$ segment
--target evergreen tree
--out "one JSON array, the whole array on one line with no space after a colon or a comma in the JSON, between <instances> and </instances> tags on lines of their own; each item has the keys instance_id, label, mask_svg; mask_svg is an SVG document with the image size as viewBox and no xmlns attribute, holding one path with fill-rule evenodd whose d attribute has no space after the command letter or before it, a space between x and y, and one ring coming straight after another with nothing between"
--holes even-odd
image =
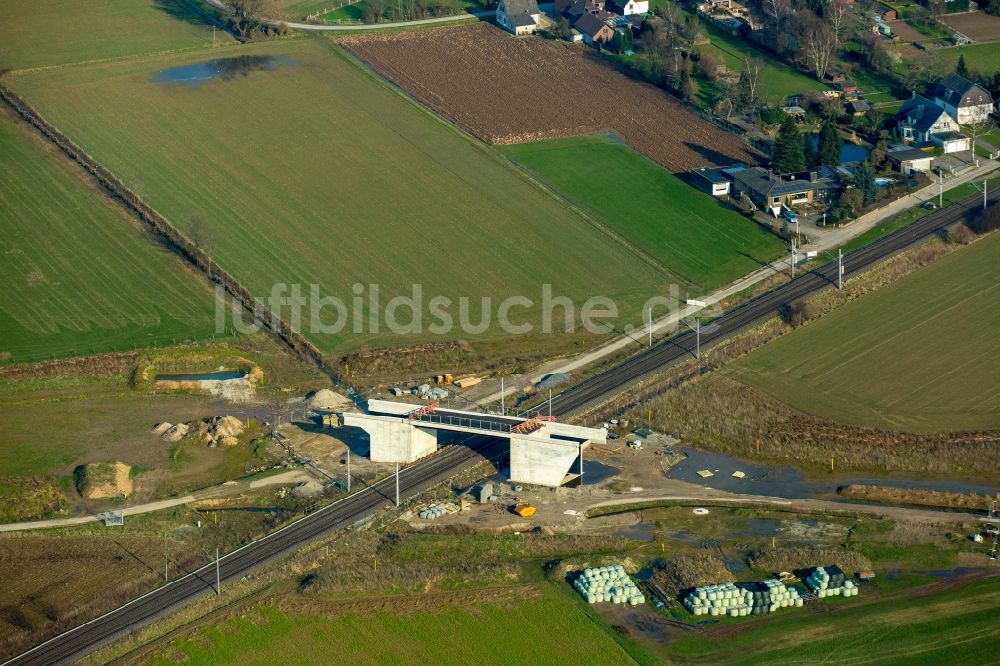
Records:
<instances>
[{"instance_id":1,"label":"evergreen tree","mask_svg":"<svg viewBox=\"0 0 1000 666\"><path fill-rule=\"evenodd\" d=\"M814 145L814 137L812 133L803 134L803 156L808 169L814 169L820 166L819 154Z\"/></svg>"},{"instance_id":2,"label":"evergreen tree","mask_svg":"<svg viewBox=\"0 0 1000 666\"><path fill-rule=\"evenodd\" d=\"M806 164L803 152L803 142L799 131L793 118L789 116L784 119L778 131L777 137L774 142L771 167L777 172L781 174L800 172L806 169Z\"/></svg>"},{"instance_id":3,"label":"evergreen tree","mask_svg":"<svg viewBox=\"0 0 1000 666\"><path fill-rule=\"evenodd\" d=\"M963 77L967 79L971 79L971 75L967 66L963 53L961 54L956 67L956 73Z\"/></svg>"},{"instance_id":4,"label":"evergreen tree","mask_svg":"<svg viewBox=\"0 0 1000 666\"><path fill-rule=\"evenodd\" d=\"M620 32L615 32L614 36L612 40L612 46L613 50L617 53L623 53L624 49L623 44L623 34Z\"/></svg>"},{"instance_id":5,"label":"evergreen tree","mask_svg":"<svg viewBox=\"0 0 1000 666\"><path fill-rule=\"evenodd\" d=\"M823 123L818 140L818 160L819 164L833 168L837 167L840 163L840 138L835 125L832 120L828 120Z\"/></svg>"},{"instance_id":6,"label":"evergreen tree","mask_svg":"<svg viewBox=\"0 0 1000 666\"><path fill-rule=\"evenodd\" d=\"M684 67L681 71L678 83L678 91L681 97L686 100L691 99L694 93L693 84L689 73L687 67Z\"/></svg>"},{"instance_id":7,"label":"evergreen tree","mask_svg":"<svg viewBox=\"0 0 1000 666\"><path fill-rule=\"evenodd\" d=\"M633 35L631 27L626 26L622 41L623 51L630 51L634 50L634 46Z\"/></svg>"},{"instance_id":8,"label":"evergreen tree","mask_svg":"<svg viewBox=\"0 0 1000 666\"><path fill-rule=\"evenodd\" d=\"M875 172L870 162L866 160L855 169L854 176L854 186L862 192L863 196L863 204L866 206L874 202L877 197L878 186L875 182Z\"/></svg>"}]
</instances>

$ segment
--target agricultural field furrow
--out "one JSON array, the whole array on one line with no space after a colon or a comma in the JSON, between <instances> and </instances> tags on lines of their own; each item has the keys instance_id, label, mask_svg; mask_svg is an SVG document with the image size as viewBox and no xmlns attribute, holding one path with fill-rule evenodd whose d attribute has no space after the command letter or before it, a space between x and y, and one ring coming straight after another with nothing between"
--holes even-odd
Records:
<instances>
[{"instance_id":1,"label":"agricultural field furrow","mask_svg":"<svg viewBox=\"0 0 1000 666\"><path fill-rule=\"evenodd\" d=\"M435 111L460 125L488 144L500 145L611 131L622 137L626 143L671 171L678 172L703 165L755 162L761 157L742 141L700 119L660 89L631 79L599 60L598 55L581 46L538 39L518 39L486 24L461 27L346 37L337 41L382 74Z\"/></svg>"}]
</instances>

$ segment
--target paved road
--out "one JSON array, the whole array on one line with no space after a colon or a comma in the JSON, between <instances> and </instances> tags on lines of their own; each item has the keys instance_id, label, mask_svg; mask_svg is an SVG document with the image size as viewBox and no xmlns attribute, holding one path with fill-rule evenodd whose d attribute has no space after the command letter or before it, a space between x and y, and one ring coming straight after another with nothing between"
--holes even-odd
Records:
<instances>
[{"instance_id":1,"label":"paved road","mask_svg":"<svg viewBox=\"0 0 1000 666\"><path fill-rule=\"evenodd\" d=\"M295 483L313 478L302 470L293 470L249 481L227 483L197 491L190 495L136 505L122 508L123 516L129 516L158 511L201 500L218 498L241 493L247 490L278 484ZM5 532L57 528L75 526L92 522L97 522L101 519L95 515L57 519L4 524L0 525L0 532Z\"/></svg>"},{"instance_id":2,"label":"paved road","mask_svg":"<svg viewBox=\"0 0 1000 666\"><path fill-rule=\"evenodd\" d=\"M401 22L370 24L346 24L342 25L326 24L316 24L284 21L267 18L261 19L265 23L274 25L281 24L293 29L307 31L345 31L370 30L428 25L451 22L473 18L487 19L495 16L495 10L471 12L448 16ZM207 0L210 4L223 11L227 11L222 0Z\"/></svg>"},{"instance_id":3,"label":"paved road","mask_svg":"<svg viewBox=\"0 0 1000 666\"><path fill-rule=\"evenodd\" d=\"M79 659L112 640L149 623L213 590L215 566L209 565L94 620L50 640L8 662L16 665L65 663ZM395 480L391 477L285 527L222 558L219 572L223 582L236 580L310 542L351 525L392 504ZM564 419L606 400L648 376L693 355L695 335L686 332L557 396L552 403L553 413ZM714 330L701 335L705 347L775 314L781 306L834 285L834 269L828 266L803 276L722 316ZM487 455L496 457L505 446L501 440L474 436L401 472L401 495L411 497ZM982 199L973 195L958 205L934 212L919 221L845 257L847 277L934 234L961 218L968 208L974 206ZM1000 200L1000 191L991 197L992 206Z\"/></svg>"}]
</instances>

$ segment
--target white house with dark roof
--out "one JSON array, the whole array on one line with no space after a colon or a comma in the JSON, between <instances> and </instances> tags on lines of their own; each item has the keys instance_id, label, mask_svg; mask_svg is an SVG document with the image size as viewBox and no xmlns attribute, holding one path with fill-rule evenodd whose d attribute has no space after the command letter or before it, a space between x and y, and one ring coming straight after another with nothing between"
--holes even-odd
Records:
<instances>
[{"instance_id":1,"label":"white house with dark roof","mask_svg":"<svg viewBox=\"0 0 1000 666\"><path fill-rule=\"evenodd\" d=\"M930 142L932 135L950 132L958 132L960 128L958 122L936 103L920 95L914 93L911 99L907 100L896 114L896 118L900 135L905 140L920 142Z\"/></svg>"},{"instance_id":2,"label":"white house with dark roof","mask_svg":"<svg viewBox=\"0 0 1000 666\"><path fill-rule=\"evenodd\" d=\"M942 108L959 124L964 124L986 120L992 112L994 107L994 102L990 93L984 88L953 72L942 78L935 87L933 93L934 101Z\"/></svg>"},{"instance_id":3,"label":"white house with dark roof","mask_svg":"<svg viewBox=\"0 0 1000 666\"><path fill-rule=\"evenodd\" d=\"M537 4L536 0L499 0L496 12L496 21L499 26L516 35L533 34L537 29L541 13Z\"/></svg>"}]
</instances>

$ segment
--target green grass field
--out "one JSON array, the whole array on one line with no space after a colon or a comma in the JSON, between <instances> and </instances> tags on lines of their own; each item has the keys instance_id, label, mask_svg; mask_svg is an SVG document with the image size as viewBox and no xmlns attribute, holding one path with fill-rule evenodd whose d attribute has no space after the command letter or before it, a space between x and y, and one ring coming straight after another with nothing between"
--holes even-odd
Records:
<instances>
[{"instance_id":1,"label":"green grass field","mask_svg":"<svg viewBox=\"0 0 1000 666\"><path fill-rule=\"evenodd\" d=\"M157 244L141 227L85 180L77 170L4 110L0 112L0 213L0 278L7 292L0 304L0 362L25 362L84 353L115 351L209 337L215 330L213 293L205 281L190 272L179 258Z\"/></svg>"},{"instance_id":2,"label":"green grass field","mask_svg":"<svg viewBox=\"0 0 1000 666\"><path fill-rule=\"evenodd\" d=\"M984 44L977 44L944 50L946 61L952 66L956 65L960 56L964 55L967 66L973 71L986 73L995 72L1000 66L1000 42Z\"/></svg>"},{"instance_id":3,"label":"green grass field","mask_svg":"<svg viewBox=\"0 0 1000 666\"><path fill-rule=\"evenodd\" d=\"M231 44L235 42L226 32L219 30L214 34L208 18L196 0L10 0L4 3L3 19L0 23L0 69L19 69L60 65L158 52L182 50L213 45Z\"/></svg>"},{"instance_id":4,"label":"green grass field","mask_svg":"<svg viewBox=\"0 0 1000 666\"><path fill-rule=\"evenodd\" d=\"M199 631L195 638L173 643L171 654L153 658L150 664L222 664L328 663L332 653L341 664L428 664L432 663L467 664L577 664L582 654L590 665L635 663L623 649L576 604L553 591L546 589L540 597L490 604L466 606L446 605L437 610L402 613L376 612L315 615L283 612L267 605L245 618L228 620L225 624Z\"/></svg>"},{"instance_id":5,"label":"green grass field","mask_svg":"<svg viewBox=\"0 0 1000 666\"><path fill-rule=\"evenodd\" d=\"M667 172L651 161L622 144L604 136L571 138L508 146L501 149L514 162L523 166L541 181L656 259L688 286L705 292L750 273L781 254L783 246L778 238Z\"/></svg>"},{"instance_id":6,"label":"green grass field","mask_svg":"<svg viewBox=\"0 0 1000 666\"><path fill-rule=\"evenodd\" d=\"M707 47L699 47L705 52L713 54L722 60L731 71L741 72L743 58L748 55L759 58L764 62L764 75L762 79L762 96L771 104L781 104L787 96L828 89L826 85L815 79L800 72L793 67L756 47L748 41L729 35L706 24L704 27L712 43ZM698 97L704 103L708 103L715 93L715 85L702 81L699 86Z\"/></svg>"},{"instance_id":7,"label":"green grass field","mask_svg":"<svg viewBox=\"0 0 1000 666\"><path fill-rule=\"evenodd\" d=\"M481 297L492 297L494 313L500 300L518 294L534 300L534 306L512 310L512 321L539 322L543 284L579 303L599 293L615 299L621 312L637 316L644 298L662 287L668 276L647 265L508 164L502 157L441 121L358 66L327 40L318 38L257 44L239 49L239 54L284 56L283 65L195 85L151 82L160 70L201 63L215 55L207 51L30 73L17 77L14 86L54 123L182 230L199 238L198 244L256 295L267 296L275 283L318 284L323 295L335 295L351 305L353 284L379 284L382 305L395 294L410 296L413 283L422 285L424 305L423 335L397 335L354 331L355 319L339 333L312 335L324 351L442 339L426 327L441 321L427 314L429 300L437 295L453 299L450 312L457 323L459 297L471 298L469 321L479 323ZM500 336L495 320L486 335ZM398 320L410 321L405 309Z\"/></svg>"},{"instance_id":8,"label":"green grass field","mask_svg":"<svg viewBox=\"0 0 1000 666\"><path fill-rule=\"evenodd\" d=\"M911 598L900 596L890 602L864 604L864 594L841 606L830 604L836 610L827 613L768 618L755 622L753 629L720 640L695 634L690 638L682 638L671 646L670 654L679 663L742 664L783 663L863 664L868 663L918 664L987 662L994 659L995 646L1000 634L995 619L999 606L1000 579L992 578L940 594Z\"/></svg>"},{"instance_id":9,"label":"green grass field","mask_svg":"<svg viewBox=\"0 0 1000 666\"><path fill-rule=\"evenodd\" d=\"M974 430L1000 427L1000 357L995 352L1000 306L1000 235L994 234L878 291L850 303L769 344L733 365L732 376L781 400L795 408L846 423L915 431Z\"/></svg>"}]
</instances>

